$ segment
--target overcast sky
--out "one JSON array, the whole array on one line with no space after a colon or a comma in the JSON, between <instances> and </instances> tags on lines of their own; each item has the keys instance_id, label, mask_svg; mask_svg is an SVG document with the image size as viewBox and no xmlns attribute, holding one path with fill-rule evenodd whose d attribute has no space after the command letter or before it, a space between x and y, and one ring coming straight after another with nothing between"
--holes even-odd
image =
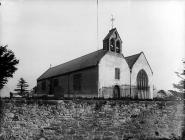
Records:
<instances>
[{"instance_id":1,"label":"overcast sky","mask_svg":"<svg viewBox=\"0 0 185 140\"><path fill-rule=\"evenodd\" d=\"M23 77L29 84L31 88L36 85L36 79L45 71L49 68L50 64L54 66L91 52L102 48L102 41L103 39L111 28L110 18L112 13L114 15L115 19L114 25L117 29L123 41L123 53L125 57L143 51L149 62L154 72L154 84L159 89L172 89L172 83L177 82L178 80L174 72L181 70L182 66L181 60L184 56L185 50L185 5L184 1L176 0L152 1L120 0L116 0L112 1L108 0L99 0L99 8L98 12L99 18L99 26L98 44L97 41L97 9L96 0L12 0L2 0L0 8L0 45L8 45L8 48L14 51L16 56L20 61L18 68L12 79L9 79L8 86L13 92L20 77Z\"/></svg>"}]
</instances>

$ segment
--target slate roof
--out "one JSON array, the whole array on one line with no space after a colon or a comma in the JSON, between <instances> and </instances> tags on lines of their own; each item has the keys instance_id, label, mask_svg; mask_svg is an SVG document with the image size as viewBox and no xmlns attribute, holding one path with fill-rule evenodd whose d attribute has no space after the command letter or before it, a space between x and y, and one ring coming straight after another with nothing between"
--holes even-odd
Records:
<instances>
[{"instance_id":1,"label":"slate roof","mask_svg":"<svg viewBox=\"0 0 185 140\"><path fill-rule=\"evenodd\" d=\"M114 29L109 30L109 32L104 39L104 40L109 39L112 34L116 29L117 28L112 28Z\"/></svg>"},{"instance_id":2,"label":"slate roof","mask_svg":"<svg viewBox=\"0 0 185 140\"><path fill-rule=\"evenodd\" d=\"M96 66L100 60L105 54L108 51L106 51L102 49L97 51L96 51L80 57L67 62L56 66L51 68L50 68L45 72L37 79L38 81L44 79L45 79L56 76L71 72L85 68L91 67L92 66Z\"/></svg>"},{"instance_id":3,"label":"slate roof","mask_svg":"<svg viewBox=\"0 0 185 140\"><path fill-rule=\"evenodd\" d=\"M125 57L126 60L128 64L130 69L132 69L133 66L141 54L143 52L140 52L140 53L129 56Z\"/></svg>"},{"instance_id":4,"label":"slate roof","mask_svg":"<svg viewBox=\"0 0 185 140\"><path fill-rule=\"evenodd\" d=\"M103 40L106 41L104 40L108 40L113 33L115 31L116 31L121 41L122 41L118 32L116 28L112 28L114 29L109 30L109 32L105 37Z\"/></svg>"}]
</instances>

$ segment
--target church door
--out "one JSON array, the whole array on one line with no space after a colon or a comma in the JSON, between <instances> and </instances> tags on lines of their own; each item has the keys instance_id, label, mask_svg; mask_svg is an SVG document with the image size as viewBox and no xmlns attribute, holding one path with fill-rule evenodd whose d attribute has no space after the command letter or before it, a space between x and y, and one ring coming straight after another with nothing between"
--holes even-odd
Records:
<instances>
[{"instance_id":1,"label":"church door","mask_svg":"<svg viewBox=\"0 0 185 140\"><path fill-rule=\"evenodd\" d=\"M137 76L137 84L138 96L137 94L136 98L140 98L144 99L147 98L148 94L147 96L148 86L148 77L145 71L144 70L140 70Z\"/></svg>"},{"instance_id":2,"label":"church door","mask_svg":"<svg viewBox=\"0 0 185 140\"><path fill-rule=\"evenodd\" d=\"M113 90L113 98L120 98L120 90L119 86L116 85Z\"/></svg>"}]
</instances>

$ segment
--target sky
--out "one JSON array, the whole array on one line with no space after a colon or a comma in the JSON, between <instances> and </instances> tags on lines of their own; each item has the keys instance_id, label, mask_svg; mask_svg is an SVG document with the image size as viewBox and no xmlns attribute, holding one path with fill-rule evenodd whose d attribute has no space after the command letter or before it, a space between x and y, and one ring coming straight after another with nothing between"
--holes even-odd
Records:
<instances>
[{"instance_id":1,"label":"sky","mask_svg":"<svg viewBox=\"0 0 185 140\"><path fill-rule=\"evenodd\" d=\"M173 89L172 84L178 82L178 79L174 72L182 70L182 64L181 60L185 57L185 2L182 0L151 0L147 1L143 0L116 0L112 1L108 0L99 0L98 13L98 36L97 33L97 0L11 0L1 0L0 13L0 45L6 45L15 53L16 57L21 62L17 65L18 69L15 73L14 77L9 79L7 86L12 92L15 89L19 79L22 77L27 81L30 86L29 89L33 88L36 84L36 79L51 66L54 66L103 48L102 40L111 28L111 15L115 17L114 25L117 29L123 42L122 47L123 56L128 56L143 51L154 73L153 78L154 84L157 89L165 89L163 90Z\"/></svg>"}]
</instances>

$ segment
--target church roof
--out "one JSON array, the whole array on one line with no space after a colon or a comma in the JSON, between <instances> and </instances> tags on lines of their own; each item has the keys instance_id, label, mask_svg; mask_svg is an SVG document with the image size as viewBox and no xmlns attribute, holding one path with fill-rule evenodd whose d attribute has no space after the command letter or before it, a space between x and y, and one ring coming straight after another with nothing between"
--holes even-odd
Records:
<instances>
[{"instance_id":1,"label":"church roof","mask_svg":"<svg viewBox=\"0 0 185 140\"><path fill-rule=\"evenodd\" d=\"M143 54L150 69L153 74L153 71L145 56L143 52L140 52L140 53L129 56L125 57L125 61L126 60L128 64L130 69L132 69L133 66L141 54Z\"/></svg>"},{"instance_id":2,"label":"church roof","mask_svg":"<svg viewBox=\"0 0 185 140\"><path fill-rule=\"evenodd\" d=\"M117 28L112 28L114 29L109 30L109 32L104 39L104 40L109 39L112 34L116 29Z\"/></svg>"},{"instance_id":3,"label":"church roof","mask_svg":"<svg viewBox=\"0 0 185 140\"><path fill-rule=\"evenodd\" d=\"M140 52L140 53L129 56L125 57L126 60L128 64L130 69L132 69L133 66L141 54L143 52Z\"/></svg>"},{"instance_id":4,"label":"church roof","mask_svg":"<svg viewBox=\"0 0 185 140\"><path fill-rule=\"evenodd\" d=\"M101 50L96 51L80 57L67 62L56 66L51 68L50 68L45 72L37 79L38 81L44 79L45 79L56 76L68 73L79 70L90 67L95 66L97 65L100 60L105 54L107 51L101 49Z\"/></svg>"},{"instance_id":5,"label":"church roof","mask_svg":"<svg viewBox=\"0 0 185 140\"><path fill-rule=\"evenodd\" d=\"M116 28L111 28L113 29L109 30L109 32L105 37L103 40L108 40L111 36L113 33L114 32L116 31L121 41L122 41L118 32Z\"/></svg>"}]
</instances>

